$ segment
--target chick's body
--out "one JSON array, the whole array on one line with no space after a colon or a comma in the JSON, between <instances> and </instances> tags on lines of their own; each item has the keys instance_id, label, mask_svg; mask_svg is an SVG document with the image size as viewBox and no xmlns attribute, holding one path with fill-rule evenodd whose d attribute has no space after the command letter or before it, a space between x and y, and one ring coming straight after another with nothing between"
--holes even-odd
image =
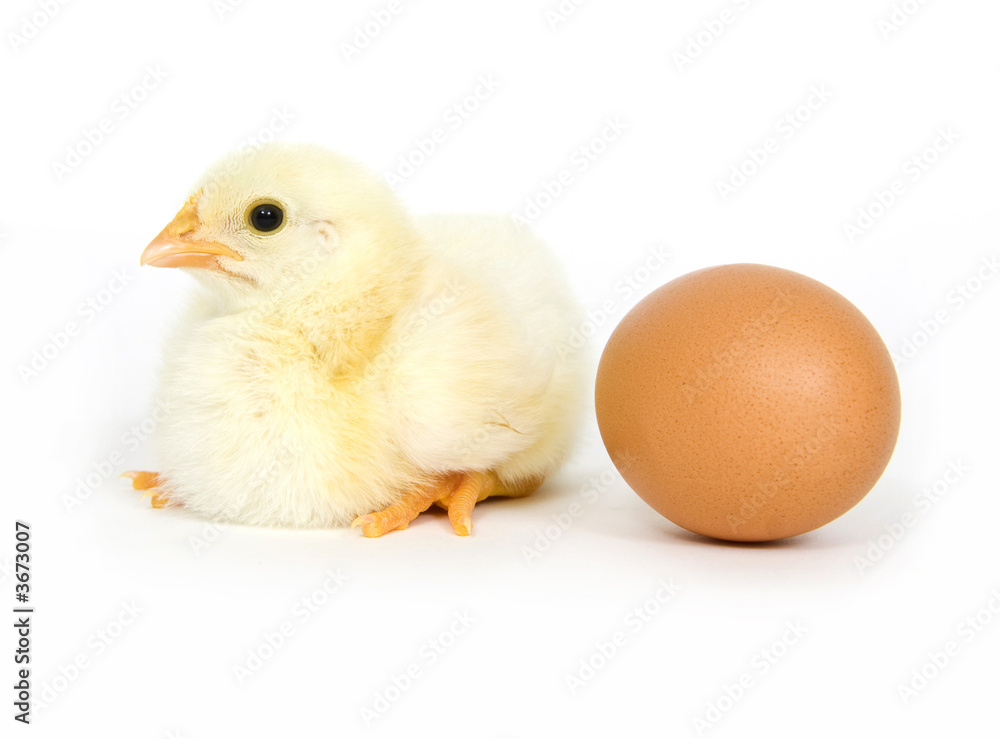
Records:
<instances>
[{"instance_id":1,"label":"chick's body","mask_svg":"<svg viewBox=\"0 0 1000 739\"><path fill-rule=\"evenodd\" d=\"M187 236L227 245L242 259L217 256L217 269L191 269L205 285L168 344L160 391L168 413L158 429L159 491L169 499L217 519L262 525L321 526L345 522L394 505L408 492L463 473L490 473L497 482L494 494L512 494L555 470L568 451L580 401L581 371L567 340L580 321L576 304L554 260L531 232L505 217L434 216L411 220L385 183L352 163L316 147L273 146L229 159L221 174L212 171L191 201L198 220ZM272 245L263 233L244 244L228 235L241 227L232 216L262 197L281 203L287 221Z\"/></svg>"}]
</instances>

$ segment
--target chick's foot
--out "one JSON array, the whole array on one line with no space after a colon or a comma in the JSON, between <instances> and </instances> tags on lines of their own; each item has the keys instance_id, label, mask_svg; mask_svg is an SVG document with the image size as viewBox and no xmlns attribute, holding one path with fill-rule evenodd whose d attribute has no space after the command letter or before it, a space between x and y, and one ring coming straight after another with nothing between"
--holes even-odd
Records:
<instances>
[{"instance_id":1,"label":"chick's foot","mask_svg":"<svg viewBox=\"0 0 1000 739\"><path fill-rule=\"evenodd\" d=\"M120 476L130 479L134 490L139 490L144 492L143 497L150 497L152 507L157 508L163 508L177 505L169 499L167 495L158 489L161 481L159 477L156 473L144 471L126 471Z\"/></svg>"},{"instance_id":2,"label":"chick's foot","mask_svg":"<svg viewBox=\"0 0 1000 739\"><path fill-rule=\"evenodd\" d=\"M492 495L502 495L515 496L528 494L540 484L540 480L531 482L522 489L502 490L497 477L493 472L466 472L443 476L430 485L407 492L399 501L380 511L357 517L351 527L361 526L364 536L371 538L378 537L390 531L405 529L411 521L434 504L446 509L455 532L460 536L468 536L472 531L471 513L476 503Z\"/></svg>"}]
</instances>

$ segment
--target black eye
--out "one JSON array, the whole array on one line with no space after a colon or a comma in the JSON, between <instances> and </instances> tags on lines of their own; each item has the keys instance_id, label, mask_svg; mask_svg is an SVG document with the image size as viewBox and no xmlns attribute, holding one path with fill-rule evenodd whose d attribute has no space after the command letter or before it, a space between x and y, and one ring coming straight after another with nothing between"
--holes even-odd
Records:
<instances>
[{"instance_id":1,"label":"black eye","mask_svg":"<svg viewBox=\"0 0 1000 739\"><path fill-rule=\"evenodd\" d=\"M262 203L256 205L251 208L248 214L248 220L250 224L256 231L265 233L274 231L282 225L284 218L283 210L278 205L271 203Z\"/></svg>"}]
</instances>

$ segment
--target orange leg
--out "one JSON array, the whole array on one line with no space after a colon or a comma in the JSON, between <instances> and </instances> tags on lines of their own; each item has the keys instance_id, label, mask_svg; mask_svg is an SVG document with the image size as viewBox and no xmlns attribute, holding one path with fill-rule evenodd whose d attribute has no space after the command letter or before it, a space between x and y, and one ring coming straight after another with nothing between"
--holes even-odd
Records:
<instances>
[{"instance_id":1,"label":"orange leg","mask_svg":"<svg viewBox=\"0 0 1000 739\"><path fill-rule=\"evenodd\" d=\"M400 500L381 511L357 517L352 524L352 528L360 525L364 536L371 538L378 537L390 531L405 529L411 521L434 504L446 509L455 532L460 536L468 536L472 529L471 513L477 503L493 495L516 497L530 494L542 483L542 477L533 478L520 485L509 487L502 486L494 472L490 471L458 473L441 477L434 483L405 493Z\"/></svg>"},{"instance_id":2,"label":"orange leg","mask_svg":"<svg viewBox=\"0 0 1000 739\"><path fill-rule=\"evenodd\" d=\"M159 476L155 473L143 471L126 471L119 477L129 478L132 482L133 489L143 491L144 493L143 497L150 497L152 507L157 508L163 508L175 505L164 493L158 491L160 480Z\"/></svg>"}]
</instances>

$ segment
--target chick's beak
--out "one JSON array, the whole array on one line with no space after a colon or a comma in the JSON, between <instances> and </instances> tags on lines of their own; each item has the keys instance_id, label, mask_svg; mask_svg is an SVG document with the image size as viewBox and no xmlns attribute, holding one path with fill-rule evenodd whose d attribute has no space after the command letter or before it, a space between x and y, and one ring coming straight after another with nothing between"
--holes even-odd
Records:
<instances>
[{"instance_id":1,"label":"chick's beak","mask_svg":"<svg viewBox=\"0 0 1000 739\"><path fill-rule=\"evenodd\" d=\"M244 260L241 255L221 243L194 238L195 228L200 224L194 200L190 199L180 210L173 219L144 250L140 259L140 264L158 267L197 267L222 270L217 258L223 256L239 261Z\"/></svg>"}]
</instances>

